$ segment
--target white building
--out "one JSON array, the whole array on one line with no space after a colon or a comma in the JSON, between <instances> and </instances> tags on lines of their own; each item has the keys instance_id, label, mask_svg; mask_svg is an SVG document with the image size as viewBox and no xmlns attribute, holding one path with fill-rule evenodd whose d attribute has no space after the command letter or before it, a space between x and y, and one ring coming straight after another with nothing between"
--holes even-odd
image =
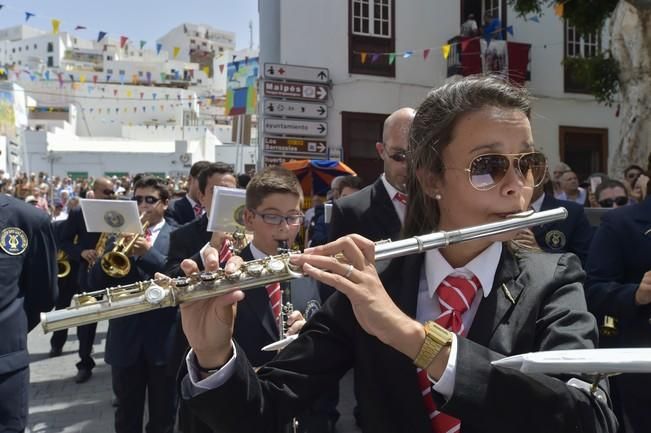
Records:
<instances>
[{"instance_id":1,"label":"white building","mask_svg":"<svg viewBox=\"0 0 651 433\"><path fill-rule=\"evenodd\" d=\"M260 4L261 61L329 68L331 80L327 140L331 155L339 155L368 181L374 179L382 168L373 144L380 138L383 119L397 108L407 106L417 107L430 88L439 85L451 74L459 71L458 58L460 25L471 12L479 19L487 13L499 18L506 41L530 44L529 80L527 84L535 97L532 124L536 145L546 153L552 165L561 160L567 161L583 177L594 171L607 171L608 143L615 143L619 132L619 123L612 109L598 104L592 96L576 92L581 89L564 70L562 62L565 55L586 54L606 48L605 37L584 40L577 37L550 8L536 21L520 19L504 0L417 0L399 3L399 12L395 0L346 0L335 2L320 0L269 0ZM452 42L449 59L444 59L441 48ZM478 49L475 60L482 63ZM391 63L389 53L397 53Z\"/></svg>"},{"instance_id":2,"label":"white building","mask_svg":"<svg viewBox=\"0 0 651 433\"><path fill-rule=\"evenodd\" d=\"M178 27L158 41L161 47L142 47L139 42L105 37L100 40L88 40L66 32L55 34L23 25L0 30L0 65L7 79L21 84L34 101L29 110L29 131L17 142L23 146L17 166L21 170L85 173L95 176L110 172L139 172L145 170L160 173L175 173L188 168L192 162L201 159L215 160L215 147L232 140L231 129L223 117L223 107L226 73L215 75L217 58L226 59L221 53L230 53L235 46L233 33L220 31L211 27L186 24ZM234 164L244 160L240 153L225 161Z\"/></svg>"}]
</instances>

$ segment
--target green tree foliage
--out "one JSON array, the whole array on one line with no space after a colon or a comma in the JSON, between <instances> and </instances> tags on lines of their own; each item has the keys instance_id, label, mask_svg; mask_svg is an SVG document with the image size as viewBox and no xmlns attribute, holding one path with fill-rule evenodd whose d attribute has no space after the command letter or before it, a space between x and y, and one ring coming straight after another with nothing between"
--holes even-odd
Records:
<instances>
[{"instance_id":1,"label":"green tree foliage","mask_svg":"<svg viewBox=\"0 0 651 433\"><path fill-rule=\"evenodd\" d=\"M525 17L533 14L540 15L551 6L558 4L563 4L564 11L562 16L582 34L589 34L602 29L606 19L611 15L620 0L508 0L514 9L520 16ZM601 102L611 106L614 96L619 88L619 66L617 62L607 51L597 56L589 58L569 58L564 61L575 72L581 81L587 83L592 94Z\"/></svg>"}]
</instances>

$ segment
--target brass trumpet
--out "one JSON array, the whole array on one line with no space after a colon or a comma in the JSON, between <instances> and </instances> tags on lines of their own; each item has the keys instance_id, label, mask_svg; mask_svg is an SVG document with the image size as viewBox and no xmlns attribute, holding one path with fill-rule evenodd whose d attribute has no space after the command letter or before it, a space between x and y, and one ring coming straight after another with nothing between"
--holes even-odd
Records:
<instances>
[{"instance_id":1,"label":"brass trumpet","mask_svg":"<svg viewBox=\"0 0 651 433\"><path fill-rule=\"evenodd\" d=\"M132 235L123 233L117 237L113 249L105 254L101 256L100 266L104 273L113 278L119 278L127 276L131 269L131 264L129 258L130 252L136 241L140 238L140 234L133 236L130 241L126 241L127 237ZM143 231L147 229L149 225L149 220L142 225ZM140 217L142 222L144 214Z\"/></svg>"},{"instance_id":2,"label":"brass trumpet","mask_svg":"<svg viewBox=\"0 0 651 433\"><path fill-rule=\"evenodd\" d=\"M59 279L66 278L70 274L71 270L71 265L68 257L64 250L58 250L57 255L57 263L58 269L57 276Z\"/></svg>"}]
</instances>

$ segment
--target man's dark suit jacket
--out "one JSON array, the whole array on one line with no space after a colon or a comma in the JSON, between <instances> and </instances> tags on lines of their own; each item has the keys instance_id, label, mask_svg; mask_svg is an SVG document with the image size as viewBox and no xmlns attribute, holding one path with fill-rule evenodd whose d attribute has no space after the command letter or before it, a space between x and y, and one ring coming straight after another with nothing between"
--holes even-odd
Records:
<instances>
[{"instance_id":1,"label":"man's dark suit jacket","mask_svg":"<svg viewBox=\"0 0 651 433\"><path fill-rule=\"evenodd\" d=\"M200 251L211 239L212 233L207 231L208 218L206 213L203 216L184 225L173 230L170 237L169 251L167 257L167 261L164 268L164 273L170 277L185 276L180 267L181 262L185 259L191 259L195 261L201 270L203 270L203 264L200 255Z\"/></svg>"},{"instance_id":2,"label":"man's dark suit jacket","mask_svg":"<svg viewBox=\"0 0 651 433\"><path fill-rule=\"evenodd\" d=\"M564 380L540 374L524 374L516 370L492 366L491 361L507 356L541 350L593 348L597 337L595 318L587 312L581 281L584 275L576 256L536 253L513 253L505 247L495 277L494 285L489 296L482 300L467 337L458 337L455 385L451 399L440 406L441 410L461 419L463 433L523 432L536 433L615 432L616 422L610 409L593 399L587 391L567 385ZM256 373L239 350L233 376L220 387L200 394L189 400L192 410L217 432L272 432L293 413L313 401L328 384L337 382L349 368L355 367L358 401L361 411L363 431L377 433L431 433L430 421L424 406L415 367L411 359L366 333L357 322L348 299L338 291L306 325L298 338ZM416 315L418 286L425 255L413 255L395 259L383 275L384 284L393 300L411 318ZM183 380L184 396L189 387L187 375ZM221 406L229 410L218 411Z\"/></svg>"},{"instance_id":3,"label":"man's dark suit jacket","mask_svg":"<svg viewBox=\"0 0 651 433\"><path fill-rule=\"evenodd\" d=\"M651 271L651 196L638 204L614 209L604 215L593 239L586 266L587 275L586 294L589 309L594 313L601 324L605 315L614 317L618 320L616 337L601 336L602 347L651 347L651 305L637 306L635 300L635 294L645 273ZM611 379L615 393L619 396L635 432L651 431L651 414L648 409L651 405L651 397L648 391L651 386L651 376L644 374L624 374Z\"/></svg>"},{"instance_id":4,"label":"man's dark suit jacket","mask_svg":"<svg viewBox=\"0 0 651 433\"><path fill-rule=\"evenodd\" d=\"M2 337L0 337L0 376L13 371L25 368L29 363L27 348L27 333L40 322L40 312L46 312L53 308L57 295L57 273L55 237L47 214L43 211L5 194L0 194L0 232L6 229L15 228L22 230L27 239L26 248L22 251L19 243L12 251L9 235L1 239L2 244L14 254L10 254L0 248L0 326Z\"/></svg>"},{"instance_id":5,"label":"man's dark suit jacket","mask_svg":"<svg viewBox=\"0 0 651 433\"><path fill-rule=\"evenodd\" d=\"M81 251L89 249L95 249L97 243L100 237L100 233L91 233L87 232L81 207L76 207L70 211L68 218L62 225L61 236L61 247L72 261L77 261L79 265L77 273L77 281L79 288L85 291L94 289L89 283L88 274L88 263L81 256ZM77 242L75 244L75 238L77 238Z\"/></svg>"},{"instance_id":6,"label":"man's dark suit jacket","mask_svg":"<svg viewBox=\"0 0 651 433\"><path fill-rule=\"evenodd\" d=\"M134 365L141 356L145 357L150 365L164 365L168 362L177 313L176 308L163 308L148 312L110 320L110 324L106 340L105 360L107 364L120 368L124 368ZM140 258L130 257L131 267L129 274L122 278L113 278L106 275L100 268L100 259L91 271L90 280L95 287L100 288L113 287L151 279L155 273L162 270L166 260L166 255L169 248L169 237L172 229L169 224L164 224L149 252ZM108 242L107 249L112 247L112 242Z\"/></svg>"},{"instance_id":7,"label":"man's dark suit jacket","mask_svg":"<svg viewBox=\"0 0 651 433\"><path fill-rule=\"evenodd\" d=\"M592 238L594 231L586 217L583 206L576 203L557 199L546 193L541 206L541 211L562 207L566 208L568 212L568 217L564 220L553 222L532 228L537 243L544 251L554 253L572 252L578 256L583 264L585 265Z\"/></svg>"},{"instance_id":8,"label":"man's dark suit jacket","mask_svg":"<svg viewBox=\"0 0 651 433\"><path fill-rule=\"evenodd\" d=\"M195 215L194 210L187 197L181 197L181 198L171 201L165 214L165 218L173 221L173 224L177 226L181 226L194 220L195 220Z\"/></svg>"},{"instance_id":9,"label":"man's dark suit jacket","mask_svg":"<svg viewBox=\"0 0 651 433\"><path fill-rule=\"evenodd\" d=\"M401 232L401 223L391 199L380 177L374 183L353 194L334 201L333 205L330 225L329 240L332 241L346 235L355 233L374 241L378 241L386 239L396 240L400 238ZM334 288L319 283L320 296L323 302L335 292Z\"/></svg>"},{"instance_id":10,"label":"man's dark suit jacket","mask_svg":"<svg viewBox=\"0 0 651 433\"><path fill-rule=\"evenodd\" d=\"M331 241L348 234L356 233L374 241L389 239L395 240L399 238L402 224L380 177L374 183L351 195L337 200L333 203L329 237Z\"/></svg>"}]
</instances>

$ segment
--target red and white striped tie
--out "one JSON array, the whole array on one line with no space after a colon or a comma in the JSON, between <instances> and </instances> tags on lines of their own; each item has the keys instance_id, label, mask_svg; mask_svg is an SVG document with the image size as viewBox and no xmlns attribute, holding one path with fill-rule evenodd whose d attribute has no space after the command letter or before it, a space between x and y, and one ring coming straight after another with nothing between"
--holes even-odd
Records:
<instances>
[{"instance_id":1,"label":"red and white striped tie","mask_svg":"<svg viewBox=\"0 0 651 433\"><path fill-rule=\"evenodd\" d=\"M276 324L280 327L280 322L279 322L281 310L281 290L279 282L268 284L266 288L269 298L270 303Z\"/></svg>"},{"instance_id":2,"label":"red and white striped tie","mask_svg":"<svg viewBox=\"0 0 651 433\"><path fill-rule=\"evenodd\" d=\"M193 208L194 214L195 214L195 218L197 218L201 216L203 212L203 208L201 204L197 203L196 203Z\"/></svg>"},{"instance_id":3,"label":"red and white striped tie","mask_svg":"<svg viewBox=\"0 0 651 433\"><path fill-rule=\"evenodd\" d=\"M218 253L219 257L220 266L221 266L225 265L228 260L233 256L231 248L231 244L230 240L225 238L222 242Z\"/></svg>"},{"instance_id":4,"label":"red and white striped tie","mask_svg":"<svg viewBox=\"0 0 651 433\"><path fill-rule=\"evenodd\" d=\"M463 325L462 316L470 307L477 292L481 286L479 280L474 276L470 279L465 277L447 276L436 290L441 310L440 316L435 320L438 324L459 335L464 335L468 332ZM422 392L425 406L430 418L433 433L452 433L459 432L461 427L460 420L437 410L437 406L432 397L432 384L428 377L426 370L417 369L419 385Z\"/></svg>"},{"instance_id":5,"label":"red and white striped tie","mask_svg":"<svg viewBox=\"0 0 651 433\"><path fill-rule=\"evenodd\" d=\"M404 205L407 205L408 196L405 194L401 192L396 192L393 198Z\"/></svg>"}]
</instances>

